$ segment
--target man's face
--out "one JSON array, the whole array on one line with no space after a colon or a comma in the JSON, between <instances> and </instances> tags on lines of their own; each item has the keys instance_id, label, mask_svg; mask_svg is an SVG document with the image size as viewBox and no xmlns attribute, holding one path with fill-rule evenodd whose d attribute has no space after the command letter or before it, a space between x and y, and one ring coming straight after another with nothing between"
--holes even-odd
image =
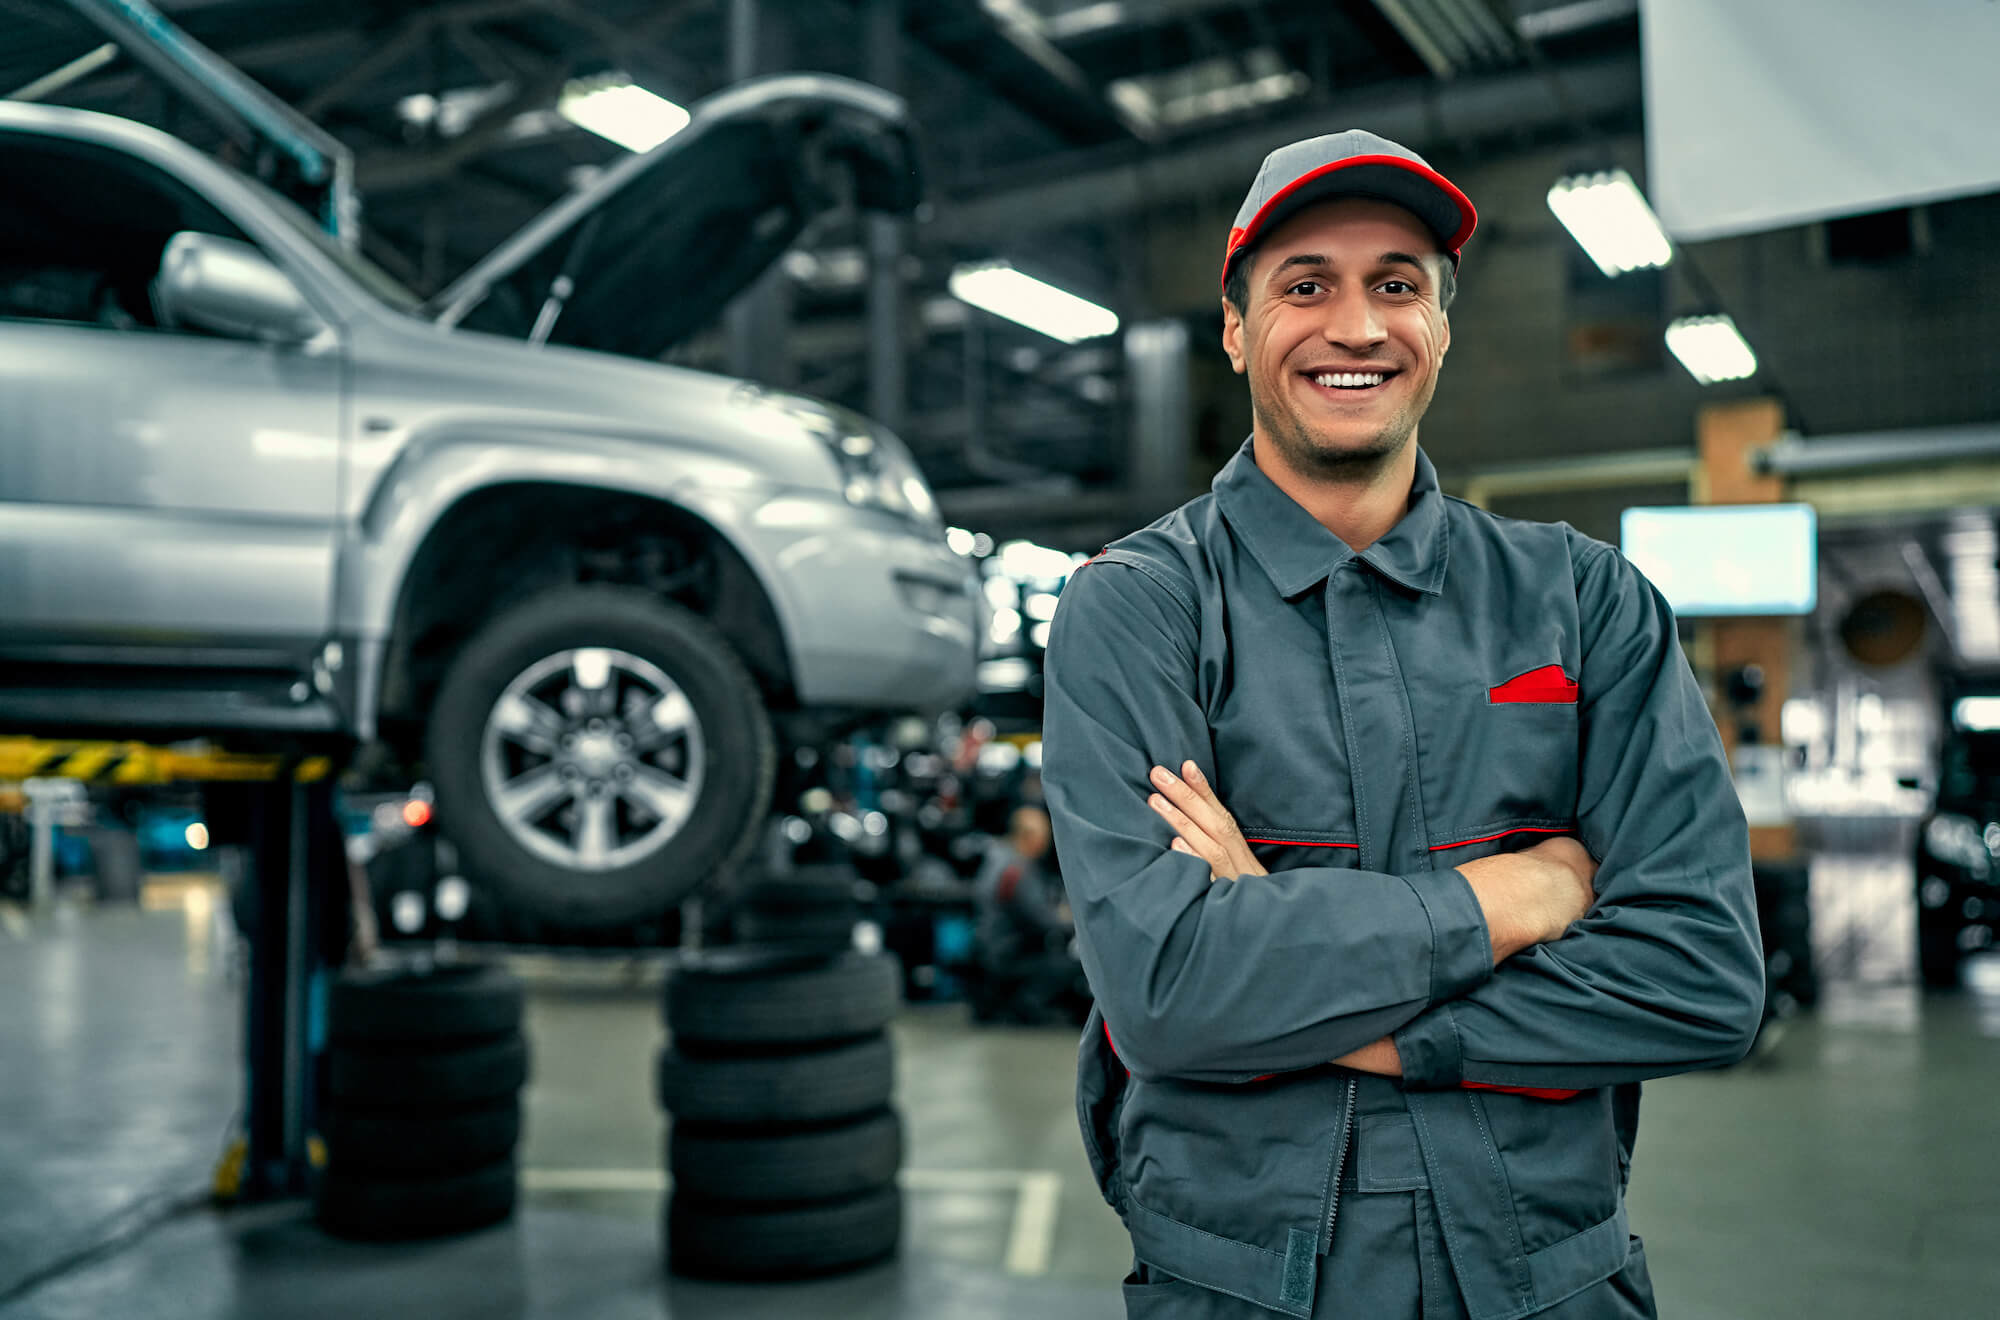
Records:
<instances>
[{"instance_id":1,"label":"man's face","mask_svg":"<svg viewBox=\"0 0 2000 1320\"><path fill-rule=\"evenodd\" d=\"M1286 220L1251 253L1247 303L1240 314L1225 301L1224 345L1237 372L1247 374L1259 439L1267 437L1291 467L1305 475L1336 476L1379 464L1408 445L1433 395L1451 332L1439 300L1437 244L1419 220L1399 206L1367 199L1344 199L1315 205Z\"/></svg>"}]
</instances>

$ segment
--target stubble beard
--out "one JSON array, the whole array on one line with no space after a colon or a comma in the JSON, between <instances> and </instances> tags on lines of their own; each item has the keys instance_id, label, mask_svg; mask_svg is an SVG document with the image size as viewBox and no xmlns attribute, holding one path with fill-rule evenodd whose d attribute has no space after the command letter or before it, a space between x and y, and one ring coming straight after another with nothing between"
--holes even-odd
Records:
<instances>
[{"instance_id":1,"label":"stubble beard","mask_svg":"<svg viewBox=\"0 0 2000 1320\"><path fill-rule=\"evenodd\" d=\"M1421 411L1406 406L1398 410L1375 435L1359 445L1338 447L1319 441L1284 398L1275 398L1263 384L1253 382L1251 392L1253 418L1258 434L1268 438L1281 459L1295 471L1312 480L1345 484L1366 484L1394 462L1414 437Z\"/></svg>"}]
</instances>

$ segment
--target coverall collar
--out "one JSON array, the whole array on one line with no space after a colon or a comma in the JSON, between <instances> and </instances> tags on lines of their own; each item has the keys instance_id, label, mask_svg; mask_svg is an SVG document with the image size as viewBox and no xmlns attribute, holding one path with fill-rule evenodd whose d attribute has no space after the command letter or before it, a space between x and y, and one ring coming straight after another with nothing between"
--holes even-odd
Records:
<instances>
[{"instance_id":1,"label":"coverall collar","mask_svg":"<svg viewBox=\"0 0 2000 1320\"><path fill-rule=\"evenodd\" d=\"M1285 597L1296 596L1356 556L1355 552L1269 479L1254 462L1252 437L1247 439L1211 482L1219 505L1229 525ZM1409 591L1441 595L1447 562L1448 530L1443 498L1432 462L1419 448L1408 511L1391 530L1357 557L1381 574Z\"/></svg>"}]
</instances>

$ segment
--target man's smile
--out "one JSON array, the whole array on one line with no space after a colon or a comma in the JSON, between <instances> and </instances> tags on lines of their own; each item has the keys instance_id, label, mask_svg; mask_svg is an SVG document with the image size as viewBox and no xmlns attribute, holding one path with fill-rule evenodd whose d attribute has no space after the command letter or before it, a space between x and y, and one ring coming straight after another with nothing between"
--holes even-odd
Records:
<instances>
[{"instance_id":1,"label":"man's smile","mask_svg":"<svg viewBox=\"0 0 2000 1320\"><path fill-rule=\"evenodd\" d=\"M1389 368L1354 369L1315 368L1297 373L1299 377L1310 385L1315 392L1341 402L1361 401L1373 397L1401 373Z\"/></svg>"}]
</instances>

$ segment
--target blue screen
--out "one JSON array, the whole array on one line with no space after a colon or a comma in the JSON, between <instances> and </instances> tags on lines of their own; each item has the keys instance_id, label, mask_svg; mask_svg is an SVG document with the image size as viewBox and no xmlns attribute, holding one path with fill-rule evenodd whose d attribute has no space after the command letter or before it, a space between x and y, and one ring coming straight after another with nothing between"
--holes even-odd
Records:
<instances>
[{"instance_id":1,"label":"blue screen","mask_svg":"<svg viewBox=\"0 0 2000 1320\"><path fill-rule=\"evenodd\" d=\"M1680 616L1743 616L1810 613L1816 604L1816 521L1814 508L1806 504L1775 505L1627 508L1621 519L1621 547L1627 558L1655 584Z\"/></svg>"}]
</instances>

